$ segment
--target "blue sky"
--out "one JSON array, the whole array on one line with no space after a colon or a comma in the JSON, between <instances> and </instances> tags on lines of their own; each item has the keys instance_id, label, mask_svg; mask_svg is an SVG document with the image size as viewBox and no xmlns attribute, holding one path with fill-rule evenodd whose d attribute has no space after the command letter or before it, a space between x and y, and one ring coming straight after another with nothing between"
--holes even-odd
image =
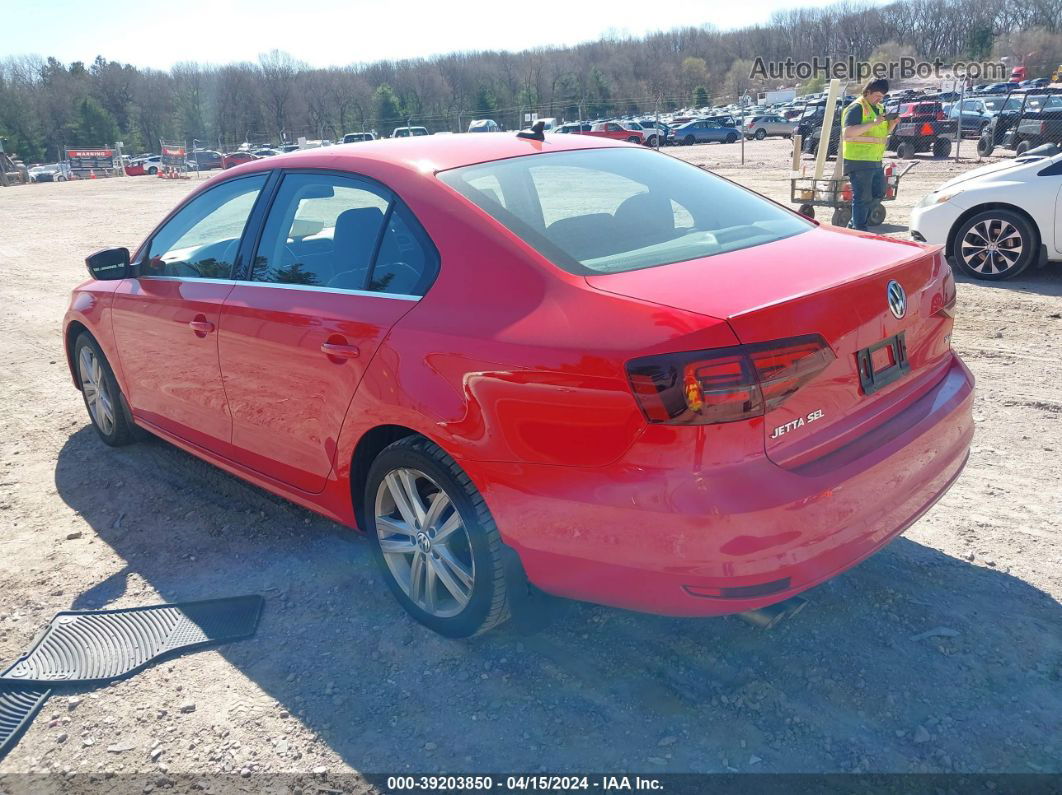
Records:
<instances>
[{"instance_id":1,"label":"blue sky","mask_svg":"<svg viewBox=\"0 0 1062 795\"><path fill-rule=\"evenodd\" d=\"M256 59L258 54L276 48L318 67L480 49L518 50L528 47L569 44L595 39L610 30L636 35L683 26L709 23L723 30L767 21L772 12L802 5L825 6L830 0L761 0L745 4L731 0L571 0L567 2L556 0L181 0L165 3L146 0L9 0L7 20L17 19L18 45L10 35L0 42L0 56L28 54L52 55L63 61L90 61L97 55L143 67L166 68L179 61L223 63Z\"/></svg>"}]
</instances>

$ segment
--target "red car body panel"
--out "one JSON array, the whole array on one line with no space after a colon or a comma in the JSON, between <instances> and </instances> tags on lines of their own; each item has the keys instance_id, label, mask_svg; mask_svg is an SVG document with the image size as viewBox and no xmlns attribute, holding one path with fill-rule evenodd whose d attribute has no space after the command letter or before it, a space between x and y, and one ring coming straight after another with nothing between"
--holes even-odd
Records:
<instances>
[{"instance_id":1,"label":"red car body panel","mask_svg":"<svg viewBox=\"0 0 1062 795\"><path fill-rule=\"evenodd\" d=\"M395 425L422 434L453 456L483 494L504 541L516 550L531 581L549 593L676 616L729 613L779 601L857 563L897 535L933 504L963 468L972 436L972 377L947 344L952 320L939 310L945 265L936 249L836 230L814 229L791 238L702 260L592 278L564 272L433 175L451 167L541 152L626 146L586 136L550 136L543 142L499 135L404 139L277 156L228 170L195 191L239 175L287 168L350 171L377 180L401 196L440 252L440 274L424 297L416 301L247 283L141 279L87 283L76 289L66 323L81 323L100 341L139 424L234 474L347 525L357 526L350 482L357 446L373 429ZM630 388L625 362L644 355L716 348L819 332L841 351L826 377L764 417L708 426L648 425ZM902 330L908 333L913 373L865 401L854 399L851 357L846 352ZM911 314L905 322L884 319L885 283L893 277L910 283ZM821 429L771 440L771 430L790 416L825 407ZM321 350L329 341L358 347L354 358L334 359ZM187 324L198 318L216 326L202 337ZM154 361L164 346L171 354L165 362Z\"/></svg>"}]
</instances>

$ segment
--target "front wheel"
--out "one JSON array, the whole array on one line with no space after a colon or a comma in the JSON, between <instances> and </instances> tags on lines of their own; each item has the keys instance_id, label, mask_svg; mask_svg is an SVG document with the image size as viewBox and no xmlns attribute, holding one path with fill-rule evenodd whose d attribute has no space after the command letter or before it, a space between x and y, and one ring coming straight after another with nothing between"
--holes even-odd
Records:
<instances>
[{"instance_id":1,"label":"front wheel","mask_svg":"<svg viewBox=\"0 0 1062 795\"><path fill-rule=\"evenodd\" d=\"M123 446L135 440L135 427L123 409L120 390L111 368L97 342L88 333L82 333L75 342L74 356L83 398L93 426L104 443L110 446Z\"/></svg>"},{"instance_id":2,"label":"front wheel","mask_svg":"<svg viewBox=\"0 0 1062 795\"><path fill-rule=\"evenodd\" d=\"M963 271L975 278L987 280L1004 280L1016 276L1027 268L1034 259L1038 241L1034 229L1027 219L1011 211L1002 209L992 209L980 213L966 220L956 231L953 244L953 257Z\"/></svg>"},{"instance_id":3,"label":"front wheel","mask_svg":"<svg viewBox=\"0 0 1062 795\"><path fill-rule=\"evenodd\" d=\"M688 134L683 140L683 144L689 146L693 145L695 141L694 136Z\"/></svg>"},{"instance_id":4,"label":"front wheel","mask_svg":"<svg viewBox=\"0 0 1062 795\"><path fill-rule=\"evenodd\" d=\"M884 223L886 216L886 208L879 202L872 207L868 216L868 226L879 226Z\"/></svg>"},{"instance_id":5,"label":"front wheel","mask_svg":"<svg viewBox=\"0 0 1062 795\"><path fill-rule=\"evenodd\" d=\"M896 154L899 159L907 160L914 159L915 155L915 148L913 143L906 141L901 141L896 148Z\"/></svg>"},{"instance_id":6,"label":"front wheel","mask_svg":"<svg viewBox=\"0 0 1062 795\"><path fill-rule=\"evenodd\" d=\"M762 128L755 131L755 136L754 136L756 140L764 140L767 136L766 130Z\"/></svg>"},{"instance_id":7,"label":"front wheel","mask_svg":"<svg viewBox=\"0 0 1062 795\"><path fill-rule=\"evenodd\" d=\"M156 175L158 171L157 167L153 166L152 166L147 169L147 174L150 175Z\"/></svg>"},{"instance_id":8,"label":"front wheel","mask_svg":"<svg viewBox=\"0 0 1062 795\"><path fill-rule=\"evenodd\" d=\"M731 144L735 143L738 139L738 135L735 133L730 133L726 139L726 143Z\"/></svg>"},{"instance_id":9,"label":"front wheel","mask_svg":"<svg viewBox=\"0 0 1062 795\"><path fill-rule=\"evenodd\" d=\"M945 138L937 138L933 144L932 151L934 158L942 159L948 157L951 151L952 146L950 140Z\"/></svg>"},{"instance_id":10,"label":"front wheel","mask_svg":"<svg viewBox=\"0 0 1062 795\"><path fill-rule=\"evenodd\" d=\"M509 619L508 586L499 532L481 496L466 474L441 448L423 437L409 436L390 445L377 456L370 469L365 494L366 529L375 557L394 596L414 619L445 637L461 638L483 633Z\"/></svg>"}]
</instances>

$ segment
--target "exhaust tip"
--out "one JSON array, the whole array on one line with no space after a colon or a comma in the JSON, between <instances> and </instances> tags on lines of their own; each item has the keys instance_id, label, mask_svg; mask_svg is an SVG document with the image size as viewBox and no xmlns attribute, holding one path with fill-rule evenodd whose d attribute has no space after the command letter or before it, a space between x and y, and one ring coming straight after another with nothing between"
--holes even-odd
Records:
<instances>
[{"instance_id":1,"label":"exhaust tip","mask_svg":"<svg viewBox=\"0 0 1062 795\"><path fill-rule=\"evenodd\" d=\"M783 621L794 616L802 610L809 601L805 598L798 595L785 600L756 610L748 611L737 614L743 620L755 626L765 629L771 629Z\"/></svg>"}]
</instances>

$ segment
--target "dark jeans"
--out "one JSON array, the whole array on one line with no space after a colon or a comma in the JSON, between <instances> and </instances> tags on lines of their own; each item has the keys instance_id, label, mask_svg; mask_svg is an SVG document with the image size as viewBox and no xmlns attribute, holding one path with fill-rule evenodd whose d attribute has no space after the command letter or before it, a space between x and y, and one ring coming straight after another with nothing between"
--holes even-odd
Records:
<instances>
[{"instance_id":1,"label":"dark jeans","mask_svg":"<svg viewBox=\"0 0 1062 795\"><path fill-rule=\"evenodd\" d=\"M859 230L866 230L868 217L873 206L884 198L886 190L883 168L880 161L860 161L846 160L844 164L852 186L852 216L848 227Z\"/></svg>"}]
</instances>

